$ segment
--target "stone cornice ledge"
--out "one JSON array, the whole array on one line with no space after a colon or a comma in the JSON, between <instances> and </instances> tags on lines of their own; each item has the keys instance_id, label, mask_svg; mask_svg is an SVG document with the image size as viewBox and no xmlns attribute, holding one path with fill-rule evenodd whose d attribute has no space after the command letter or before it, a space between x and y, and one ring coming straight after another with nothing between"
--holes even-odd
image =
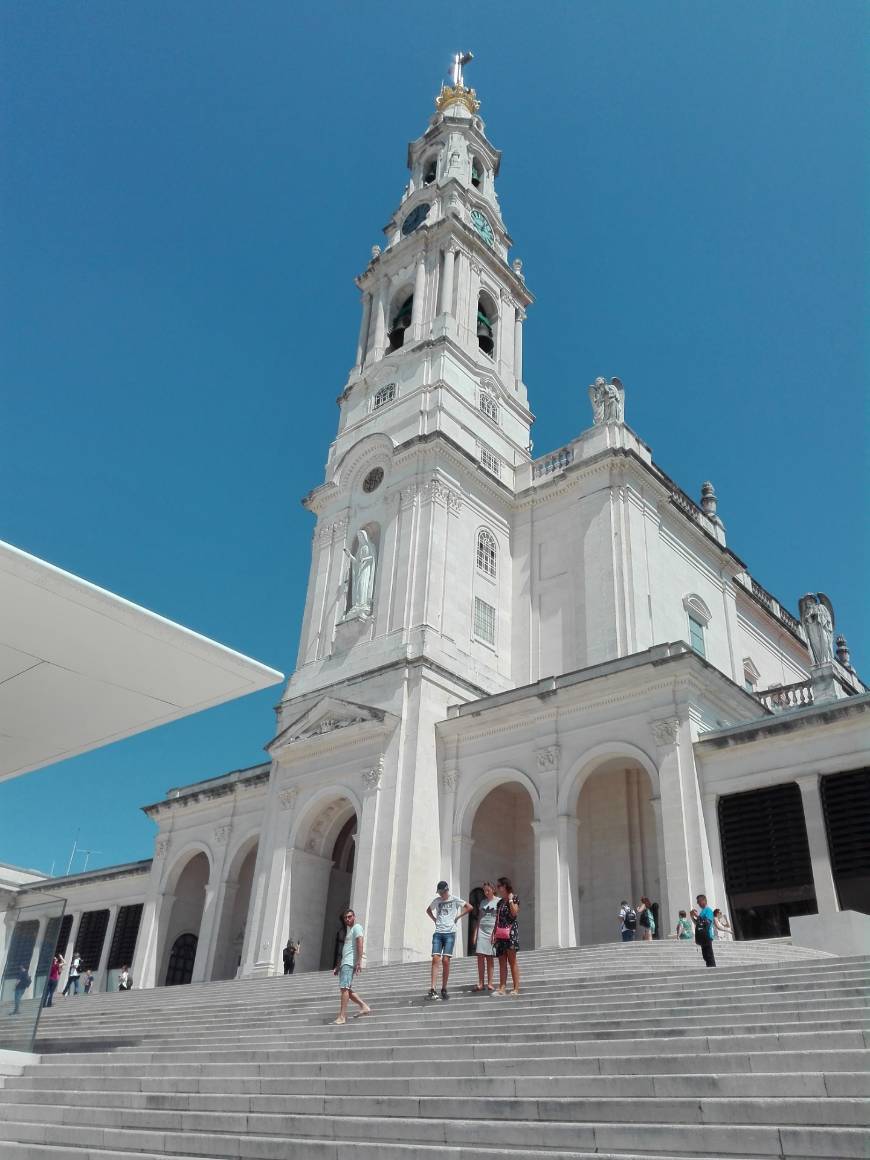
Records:
<instances>
[{"instance_id":1,"label":"stone cornice ledge","mask_svg":"<svg viewBox=\"0 0 870 1160\"><path fill-rule=\"evenodd\" d=\"M772 737L780 737L790 732L822 725L838 724L849 718L870 713L870 693L833 701L782 712L759 719L701 735L695 744L701 753L723 749Z\"/></svg>"}]
</instances>

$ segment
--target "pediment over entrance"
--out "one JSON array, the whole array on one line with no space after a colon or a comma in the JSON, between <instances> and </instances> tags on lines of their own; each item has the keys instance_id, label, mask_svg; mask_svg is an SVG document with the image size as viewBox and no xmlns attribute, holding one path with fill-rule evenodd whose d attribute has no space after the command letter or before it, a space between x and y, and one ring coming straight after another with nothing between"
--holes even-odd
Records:
<instances>
[{"instance_id":1,"label":"pediment over entrance","mask_svg":"<svg viewBox=\"0 0 870 1160\"><path fill-rule=\"evenodd\" d=\"M268 752L274 755L289 745L330 737L338 731L355 727L372 726L382 728L395 720L392 715L381 709L346 701L333 697L324 697L279 733L267 747ZM357 728L352 728L353 735L357 734Z\"/></svg>"}]
</instances>

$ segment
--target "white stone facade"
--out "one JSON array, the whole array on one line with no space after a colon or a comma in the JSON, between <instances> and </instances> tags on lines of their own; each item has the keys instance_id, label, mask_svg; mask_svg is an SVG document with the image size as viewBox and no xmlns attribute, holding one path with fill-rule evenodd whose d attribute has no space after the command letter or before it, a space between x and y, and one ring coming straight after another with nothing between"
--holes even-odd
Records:
<instances>
[{"instance_id":1,"label":"white stone facade","mask_svg":"<svg viewBox=\"0 0 870 1160\"><path fill-rule=\"evenodd\" d=\"M359 284L363 314L356 359L340 399L340 420L323 481L304 500L316 520L297 668L282 697L269 763L180 789L146 810L158 826L154 860L127 880L102 873L62 884L73 910L133 897L144 906L132 971L138 985L275 973L288 936L301 941L298 970L331 966L336 913L350 902L365 924L371 963L425 958L431 929L424 910L442 876L465 898L481 878L509 874L521 899L523 946L563 946L614 939L619 898L655 897L667 924L701 890L728 906L716 801L724 794L798 781L802 790L817 906L838 909L817 777L870 765L866 723L870 700L852 668L833 663L826 703L810 703L818 682L801 624L753 579L729 547L710 485L696 504L655 464L646 445L623 420L596 422L550 455L531 459L528 396L522 375L522 323L531 300L500 213L494 185L500 157L485 137L473 92L447 89L428 130L409 150L410 184Z\"/></svg>"}]
</instances>

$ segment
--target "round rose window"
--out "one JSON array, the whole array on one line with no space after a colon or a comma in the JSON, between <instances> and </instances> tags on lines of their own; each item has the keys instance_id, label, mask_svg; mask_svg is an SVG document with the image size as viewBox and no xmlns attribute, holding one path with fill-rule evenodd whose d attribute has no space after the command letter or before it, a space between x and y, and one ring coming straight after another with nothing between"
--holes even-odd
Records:
<instances>
[{"instance_id":1,"label":"round rose window","mask_svg":"<svg viewBox=\"0 0 870 1160\"><path fill-rule=\"evenodd\" d=\"M375 467L368 473L363 482L363 491L367 493L373 492L381 483L384 477L384 470L380 467Z\"/></svg>"}]
</instances>

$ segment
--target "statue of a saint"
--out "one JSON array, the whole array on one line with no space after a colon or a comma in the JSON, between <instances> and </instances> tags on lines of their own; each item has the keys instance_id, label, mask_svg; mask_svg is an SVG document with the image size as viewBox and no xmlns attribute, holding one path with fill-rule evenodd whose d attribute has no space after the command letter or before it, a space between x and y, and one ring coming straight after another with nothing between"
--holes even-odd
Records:
<instances>
[{"instance_id":1,"label":"statue of a saint","mask_svg":"<svg viewBox=\"0 0 870 1160\"><path fill-rule=\"evenodd\" d=\"M589 388L589 395L593 411L593 424L598 425L624 421L624 387L620 380L614 377L609 383L602 377L598 377Z\"/></svg>"},{"instance_id":2,"label":"statue of a saint","mask_svg":"<svg viewBox=\"0 0 870 1160\"><path fill-rule=\"evenodd\" d=\"M808 639L814 664L819 666L833 661L833 642L834 616L832 603L824 593L808 593L799 600L800 618Z\"/></svg>"},{"instance_id":3,"label":"statue of a saint","mask_svg":"<svg viewBox=\"0 0 870 1160\"><path fill-rule=\"evenodd\" d=\"M371 612L376 560L376 549L367 532L361 528L357 538L357 549L355 555L346 546L343 550L349 561L349 606L346 615Z\"/></svg>"}]
</instances>

